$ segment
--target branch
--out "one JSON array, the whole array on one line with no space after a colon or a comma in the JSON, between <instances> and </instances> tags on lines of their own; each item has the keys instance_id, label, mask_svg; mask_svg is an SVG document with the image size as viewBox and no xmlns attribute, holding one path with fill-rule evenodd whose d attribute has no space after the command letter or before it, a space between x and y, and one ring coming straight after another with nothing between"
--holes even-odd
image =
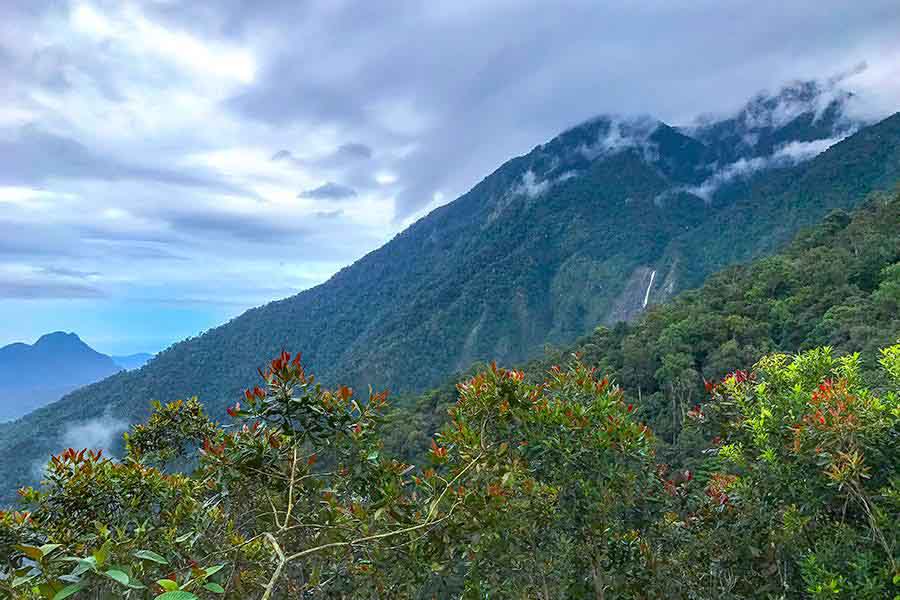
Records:
<instances>
[{"instance_id":1,"label":"branch","mask_svg":"<svg viewBox=\"0 0 900 600\"><path fill-rule=\"evenodd\" d=\"M447 485L437 499L432 502L427 517L423 523L393 531L362 537L347 541L329 543L311 548L286 556L272 534L268 532L264 534L273 546L278 557L278 564L266 588L261 600L271 600L275 586L286 564L300 558L329 549L344 547L351 547L368 542L394 537L436 525L450 518L455 510L463 501L456 502L444 517L434 519L435 514L444 497L456 482L482 458L484 452L481 452L460 471Z\"/></svg>"},{"instance_id":2,"label":"branch","mask_svg":"<svg viewBox=\"0 0 900 600\"><path fill-rule=\"evenodd\" d=\"M264 535L271 543L279 559L278 564L269 582L266 587L261 600L270 600L272 596L275 586L287 561L283 552L276 539L272 534L267 532Z\"/></svg>"},{"instance_id":3,"label":"branch","mask_svg":"<svg viewBox=\"0 0 900 600\"><path fill-rule=\"evenodd\" d=\"M297 449L294 445L293 452L293 457L290 480L288 504L287 507L284 522L280 529L283 530L287 527L290 519L294 501L294 489L296 476L297 456Z\"/></svg>"}]
</instances>

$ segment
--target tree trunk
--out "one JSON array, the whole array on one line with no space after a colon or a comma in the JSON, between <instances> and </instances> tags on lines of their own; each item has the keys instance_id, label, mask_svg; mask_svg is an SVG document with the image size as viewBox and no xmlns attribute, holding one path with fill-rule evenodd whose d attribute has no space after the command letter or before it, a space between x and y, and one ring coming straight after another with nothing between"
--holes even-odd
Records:
<instances>
[{"instance_id":1,"label":"tree trunk","mask_svg":"<svg viewBox=\"0 0 900 600\"><path fill-rule=\"evenodd\" d=\"M678 416L676 394L674 387L670 385L670 392L672 400L672 440L673 446L677 446L679 428L678 425Z\"/></svg>"}]
</instances>

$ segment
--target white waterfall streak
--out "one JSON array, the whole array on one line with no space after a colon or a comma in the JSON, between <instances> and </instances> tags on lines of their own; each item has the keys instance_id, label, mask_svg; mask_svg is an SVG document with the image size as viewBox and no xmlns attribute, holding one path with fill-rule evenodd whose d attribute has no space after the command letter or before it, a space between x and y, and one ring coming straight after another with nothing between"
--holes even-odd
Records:
<instances>
[{"instance_id":1,"label":"white waterfall streak","mask_svg":"<svg viewBox=\"0 0 900 600\"><path fill-rule=\"evenodd\" d=\"M649 295L655 278L656 270L652 270L650 280L645 295L642 308L646 308L649 300Z\"/></svg>"}]
</instances>

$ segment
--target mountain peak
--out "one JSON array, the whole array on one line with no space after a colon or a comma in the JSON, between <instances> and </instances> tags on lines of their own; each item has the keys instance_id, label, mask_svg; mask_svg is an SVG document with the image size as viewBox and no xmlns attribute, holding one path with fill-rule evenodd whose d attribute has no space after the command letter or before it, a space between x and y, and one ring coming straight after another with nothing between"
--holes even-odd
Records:
<instances>
[{"instance_id":1,"label":"mountain peak","mask_svg":"<svg viewBox=\"0 0 900 600\"><path fill-rule=\"evenodd\" d=\"M833 143L856 131L865 124L849 115L848 103L854 95L840 85L841 79L827 81L798 81L785 86L775 93L763 92L753 97L732 117L718 118L708 115L701 116L692 126L679 128L685 133L701 141L713 150L721 165L761 157L768 157L792 144L816 144L815 148L826 147L825 141Z\"/></svg>"},{"instance_id":2,"label":"mountain peak","mask_svg":"<svg viewBox=\"0 0 900 600\"><path fill-rule=\"evenodd\" d=\"M610 114L600 114L565 131L546 144L538 147L542 150L553 151L563 148L580 153L589 160L613 154L625 149L639 147L644 144L662 123L649 115L625 116Z\"/></svg>"},{"instance_id":3,"label":"mountain peak","mask_svg":"<svg viewBox=\"0 0 900 600\"><path fill-rule=\"evenodd\" d=\"M69 332L57 331L43 335L35 342L34 347L52 345L56 346L61 345L86 345L75 332Z\"/></svg>"},{"instance_id":4,"label":"mountain peak","mask_svg":"<svg viewBox=\"0 0 900 600\"><path fill-rule=\"evenodd\" d=\"M785 126L802 115L812 115L815 121L822 119L828 111L834 112L835 126L849 126L850 122L846 117L846 104L854 96L851 92L838 86L836 82L822 82L814 81L798 81L784 87L774 94L760 93L749 101L740 112L738 116L748 130L777 129Z\"/></svg>"}]
</instances>

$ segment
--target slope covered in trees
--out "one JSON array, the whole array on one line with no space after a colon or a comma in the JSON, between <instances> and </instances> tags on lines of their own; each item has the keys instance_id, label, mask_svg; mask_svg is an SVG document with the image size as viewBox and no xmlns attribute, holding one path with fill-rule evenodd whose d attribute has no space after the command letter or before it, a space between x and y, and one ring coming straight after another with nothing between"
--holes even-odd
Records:
<instances>
[{"instance_id":1,"label":"slope covered in trees","mask_svg":"<svg viewBox=\"0 0 900 600\"><path fill-rule=\"evenodd\" d=\"M564 363L570 355L578 353L587 364L608 375L639 401L637 410L663 442L674 442L691 407L705 396L704 382L755 363L763 355L773 352L795 352L818 346L831 346L837 354L864 353L863 370L874 368L877 349L900 340L900 192L875 194L851 215L841 210L830 213L820 225L803 231L783 252L714 274L702 287L683 293L669 303L653 307L637 322L599 328L570 347L554 351L524 367L529 376L538 380L554 364ZM392 445L410 459L427 447L428 433L440 426L446 417L446 409L456 401L455 384L451 382L424 394L404 396L395 403L402 413L389 437Z\"/></svg>"},{"instance_id":2,"label":"slope covered in trees","mask_svg":"<svg viewBox=\"0 0 900 600\"><path fill-rule=\"evenodd\" d=\"M53 450L69 425L100 419L131 423L148 415L149 401L198 394L212 414L223 415L225 404L241 390L241 370L284 348L302 348L306 362L326 381L343 381L360 390L370 385L398 392L428 389L474 361L495 359L514 364L538 355L546 343L567 344L605 320L634 316L644 307L694 285L722 265L770 252L802 225L814 223L834 207L852 208L869 192L900 176L900 114L858 132L805 163L784 159L786 144L808 144L826 134L839 137L849 133L837 99L823 114L802 105L787 122L740 118L725 129L726 138L739 130L759 143L741 148L738 155L722 154L714 131L700 135L650 120L620 121L602 117L584 124L504 165L461 198L437 210L321 286L253 310L224 325L167 349L140 371L120 374L70 395L0 431L0 485L7 490L34 477L32 467L6 457L43 457ZM734 158L760 166L751 178L724 178L719 163ZM814 99L815 89L798 90L765 109ZM758 241L736 242L749 235L743 213L753 214L760 228ZM709 251L722 238L720 253Z\"/></svg>"}]
</instances>

